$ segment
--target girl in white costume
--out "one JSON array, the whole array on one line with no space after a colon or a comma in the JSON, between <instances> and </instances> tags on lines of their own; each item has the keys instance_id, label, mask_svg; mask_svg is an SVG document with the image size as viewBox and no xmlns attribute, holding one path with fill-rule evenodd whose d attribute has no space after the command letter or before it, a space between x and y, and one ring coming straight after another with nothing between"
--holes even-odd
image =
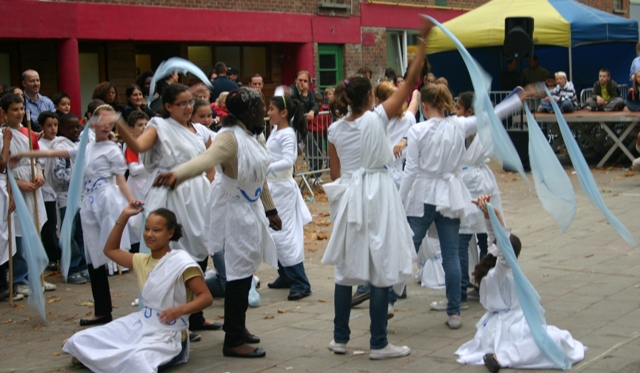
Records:
<instances>
[{"instance_id":1,"label":"girl in white costume","mask_svg":"<svg viewBox=\"0 0 640 373\"><path fill-rule=\"evenodd\" d=\"M334 182L324 185L324 190L329 198L333 223L332 235L322 260L323 264L335 265L335 303L334 338L327 347L335 353L345 354L350 335L349 321L351 308L352 294L351 290L353 285L371 285L369 308L371 320L370 359L384 359L406 356L411 352L408 346L395 346L387 342L387 317L389 301L389 287L393 286L396 293L401 293L405 283L412 275L412 263L416 253L411 247L411 231L406 221L398 191L386 166L395 161L388 135L388 123L398 112L416 81L424 58L424 42L419 42L418 50L409 70L406 84L371 112L375 99L370 80L361 76L353 76L338 84L330 108L333 115L341 118L329 127L330 176ZM426 36L433 25L427 23L421 36Z\"/></svg>"},{"instance_id":2,"label":"girl in white costume","mask_svg":"<svg viewBox=\"0 0 640 373\"><path fill-rule=\"evenodd\" d=\"M124 177L126 166L125 160L120 148L116 143L109 140L109 135L113 126L113 121L107 118L114 118L115 112L109 104L98 107L92 115L96 118L104 117L98 122L93 122L92 126L95 131L95 142L88 143L86 148L83 196L80 212L84 241L84 245L94 300L94 317L90 319L81 319L80 326L86 326L105 323L112 320L111 312L112 308L106 263L108 259L104 254L103 249L112 228L123 207L134 199ZM78 153L77 148L20 153L18 157L42 157L69 158L74 161ZM130 250L128 229L124 228L127 232L120 245L123 250Z\"/></svg>"},{"instance_id":3,"label":"girl in white costume","mask_svg":"<svg viewBox=\"0 0 640 373\"><path fill-rule=\"evenodd\" d=\"M180 240L182 230L173 213L165 209L159 209L150 213L144 226L144 240L151 254L134 254L118 249L128 220L142 211L141 202L134 201L125 207L115 223L104 248L104 254L120 265L132 269L136 275L144 307L139 311L111 322L106 325L81 331L73 335L63 346L63 351L73 355L73 363L80 363L94 372L156 372L161 368L187 362L189 355L189 341L186 334L188 327L187 315L204 309L212 303L212 298L204 282L203 275L197 263L183 250L171 250L168 242Z\"/></svg>"},{"instance_id":4,"label":"girl in white costume","mask_svg":"<svg viewBox=\"0 0 640 373\"><path fill-rule=\"evenodd\" d=\"M458 236L460 221L474 210L468 190L456 174L465 155L465 138L477 132L475 117L464 118L452 116L445 118L445 110L453 110L452 97L447 87L441 84L424 86L421 91L422 111L428 120L417 124L410 129L408 137L407 160L400 191L410 225L413 231L413 241L417 251L430 225L435 222L439 237L445 280L447 303L446 309L448 317L446 324L453 329L461 327L460 313L461 303L461 274ZM519 96L513 96L503 102L494 109L499 117L504 117L520 107L526 95L522 91ZM528 92L535 92L533 85ZM463 255L467 256L467 247Z\"/></svg>"},{"instance_id":5,"label":"girl in white costume","mask_svg":"<svg viewBox=\"0 0 640 373\"><path fill-rule=\"evenodd\" d=\"M216 166L216 178L212 186L209 207L208 244L212 255L224 250L227 281L225 295L225 313L224 322L225 338L223 352L224 356L255 358L266 356L266 351L248 344L261 341L246 329L246 312L248 305L248 296L254 274L263 261L275 267L277 263L276 249L267 226L277 230L281 229L281 222L270 195L266 179L269 162L269 156L262 143L264 126L265 106L258 91L243 86L230 92L225 101L230 114L223 119L222 127L211 147L202 155L168 172L160 174L153 185L178 188L211 167Z\"/></svg>"},{"instance_id":6,"label":"girl in white costume","mask_svg":"<svg viewBox=\"0 0 640 373\"><path fill-rule=\"evenodd\" d=\"M477 331L473 339L463 344L454 354L459 355L458 362L463 364L478 365L485 364L490 371L495 373L501 368L528 369L555 369L554 365L539 349L532 336L520 305L512 271L504 257L500 243L493 247L496 256L489 254L483 258L474 271L475 280L480 286L480 303L488 310L476 325ZM565 353L569 359L574 364L584 359L585 345L573 339L569 332L547 324L546 328L549 336ZM477 205L483 210L490 242L494 243L495 239L487 211L486 205L492 197L488 195L478 197ZM509 235L516 256L520 253L521 242L515 235ZM500 210L494 210L501 224L504 225Z\"/></svg>"},{"instance_id":7,"label":"girl in white costume","mask_svg":"<svg viewBox=\"0 0 640 373\"><path fill-rule=\"evenodd\" d=\"M9 244L12 248L12 255L15 255L16 250L15 237L15 229L13 223L13 214L10 220L9 215L16 208L12 198L10 200L7 188L7 182L6 169L10 157L9 152L12 135L10 128L2 128L2 137L3 145L0 157L0 300L9 296L8 281L8 274ZM14 294L14 300L20 300L25 297L21 294ZM9 221L11 221L11 228L9 228ZM0 116L0 122L4 121ZM9 237L9 229L12 233Z\"/></svg>"},{"instance_id":8,"label":"girl in white costume","mask_svg":"<svg viewBox=\"0 0 640 373\"><path fill-rule=\"evenodd\" d=\"M293 168L298 156L297 138L296 133L302 139L306 138L307 124L304 111L300 102L285 96L277 96L272 98L269 106L268 115L271 125L277 125L276 129L272 131L267 141L267 146L271 160L268 170L267 179L272 198L277 207L282 223L282 230L278 231L270 230L272 236L278 252L278 269L279 277L273 282L267 285L271 288L290 288L288 300L297 300L311 295L311 287L304 269L304 226L312 220L311 215L303 199L298 186L293 177Z\"/></svg>"},{"instance_id":9,"label":"girl in white costume","mask_svg":"<svg viewBox=\"0 0 640 373\"><path fill-rule=\"evenodd\" d=\"M209 180L204 172L172 190L150 186L158 174L185 163L203 153L211 145L210 132L205 126L190 121L195 101L187 86L180 84L171 84L162 93L163 104L162 117L154 117L149 121L145 130L137 139L132 135L123 121L117 122L120 135L131 151L139 153L146 168L151 174L143 192L147 208L151 210L163 207L173 211L184 226L184 235L180 241L171 243L172 248L186 250L205 272L208 256L205 227L207 202L212 175ZM219 325L206 321L200 311L190 317L190 327L194 330L213 328L220 329Z\"/></svg>"}]
</instances>

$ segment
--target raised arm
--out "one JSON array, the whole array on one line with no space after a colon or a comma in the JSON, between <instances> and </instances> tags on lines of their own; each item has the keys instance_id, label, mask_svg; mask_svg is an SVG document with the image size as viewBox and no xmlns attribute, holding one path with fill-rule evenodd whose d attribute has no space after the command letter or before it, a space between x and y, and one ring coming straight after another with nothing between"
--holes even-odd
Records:
<instances>
[{"instance_id":1,"label":"raised arm","mask_svg":"<svg viewBox=\"0 0 640 373\"><path fill-rule=\"evenodd\" d=\"M116 221L114 226L106 242L103 250L105 255L110 259L122 266L128 268L133 268L133 254L129 252L120 249L120 244L124 230L129 218L141 212L143 203L139 201L133 201L126 206Z\"/></svg>"},{"instance_id":2,"label":"raised arm","mask_svg":"<svg viewBox=\"0 0 640 373\"><path fill-rule=\"evenodd\" d=\"M131 150L137 153L143 153L151 149L158 139L156 127L152 126L147 126L142 134L136 139L123 119L121 117L117 122L118 134Z\"/></svg>"},{"instance_id":3,"label":"raised arm","mask_svg":"<svg viewBox=\"0 0 640 373\"><path fill-rule=\"evenodd\" d=\"M418 42L418 49L416 53L416 56L410 65L405 83L389 98L382 103L382 105L389 119L393 118L404 103L407 97L412 94L412 91L417 81L424 62L425 54L425 40L433 25L430 21L425 21L421 34L421 38Z\"/></svg>"},{"instance_id":4,"label":"raised arm","mask_svg":"<svg viewBox=\"0 0 640 373\"><path fill-rule=\"evenodd\" d=\"M15 155L15 158L19 159L22 158L63 158L70 159L70 154L68 149L50 149L48 150L43 150L29 151L21 152Z\"/></svg>"}]
</instances>

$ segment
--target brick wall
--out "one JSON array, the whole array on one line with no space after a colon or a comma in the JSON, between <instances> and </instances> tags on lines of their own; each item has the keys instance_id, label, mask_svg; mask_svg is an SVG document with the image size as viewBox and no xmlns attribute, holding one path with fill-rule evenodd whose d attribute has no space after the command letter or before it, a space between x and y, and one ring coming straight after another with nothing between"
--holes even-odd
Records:
<instances>
[{"instance_id":1,"label":"brick wall","mask_svg":"<svg viewBox=\"0 0 640 373\"><path fill-rule=\"evenodd\" d=\"M116 86L118 94L118 102L122 104L126 104L126 97L125 95L126 87L135 83L137 78L136 72L135 55L135 45L131 42L113 42L107 43L106 52L106 68L107 80Z\"/></svg>"},{"instance_id":2,"label":"brick wall","mask_svg":"<svg viewBox=\"0 0 640 373\"><path fill-rule=\"evenodd\" d=\"M32 69L37 71L40 77L41 84L40 93L51 98L57 93L57 61L55 60L56 52L56 43L53 41L28 41L20 44L20 63L19 70L20 74L27 69ZM21 82L18 76L18 81L13 83L22 88Z\"/></svg>"},{"instance_id":3,"label":"brick wall","mask_svg":"<svg viewBox=\"0 0 640 373\"><path fill-rule=\"evenodd\" d=\"M346 78L355 74L362 65L362 48L363 48L361 44L347 44L344 46L343 63L343 76Z\"/></svg>"},{"instance_id":4,"label":"brick wall","mask_svg":"<svg viewBox=\"0 0 640 373\"><path fill-rule=\"evenodd\" d=\"M374 45L362 45L362 66L367 66L373 71L372 80L375 81L384 76L384 71L386 67L386 28L366 27L362 27L361 30L364 41L366 39L364 35L374 36ZM356 71L360 67L356 67Z\"/></svg>"}]
</instances>

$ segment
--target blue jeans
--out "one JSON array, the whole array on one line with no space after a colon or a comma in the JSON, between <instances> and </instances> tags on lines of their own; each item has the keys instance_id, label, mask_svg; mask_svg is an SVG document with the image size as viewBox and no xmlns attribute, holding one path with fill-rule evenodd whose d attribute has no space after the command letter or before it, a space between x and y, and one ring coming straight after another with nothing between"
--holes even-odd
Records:
<instances>
[{"instance_id":1,"label":"blue jeans","mask_svg":"<svg viewBox=\"0 0 640 373\"><path fill-rule=\"evenodd\" d=\"M568 100L566 100L559 103L558 104L558 105L563 113L570 113L574 111L575 109L572 102ZM554 111L551 103L543 100L540 105L546 112L550 113L554 113Z\"/></svg>"},{"instance_id":2,"label":"blue jeans","mask_svg":"<svg viewBox=\"0 0 640 373\"><path fill-rule=\"evenodd\" d=\"M459 257L461 272L461 302L467 302L467 288L470 281L468 268L469 266L468 249L469 243L472 238L475 239L474 235L470 234L459 234Z\"/></svg>"},{"instance_id":3,"label":"blue jeans","mask_svg":"<svg viewBox=\"0 0 640 373\"><path fill-rule=\"evenodd\" d=\"M631 111L640 111L640 102L627 99L626 101L625 99L625 104L629 109Z\"/></svg>"},{"instance_id":4,"label":"blue jeans","mask_svg":"<svg viewBox=\"0 0 640 373\"><path fill-rule=\"evenodd\" d=\"M217 275L216 277L205 280L207 286L213 297L224 297L226 289L226 268L225 264L224 251L215 253L212 257L213 263L216 270Z\"/></svg>"},{"instance_id":5,"label":"blue jeans","mask_svg":"<svg viewBox=\"0 0 640 373\"><path fill-rule=\"evenodd\" d=\"M370 331L371 335L370 342L370 349L381 349L387 346L387 319L388 297L389 291L387 287L382 288L371 286L371 296L369 306L370 320L371 318ZM334 303L335 308L334 329L334 339L336 343L347 343L350 339L350 334L349 321L351 309L352 291L352 287L335 284Z\"/></svg>"},{"instance_id":6,"label":"blue jeans","mask_svg":"<svg viewBox=\"0 0 640 373\"><path fill-rule=\"evenodd\" d=\"M21 237L16 236L15 239L16 244L15 253L13 257L13 284L22 284L27 285L28 268L25 255L24 250L22 243Z\"/></svg>"},{"instance_id":7,"label":"blue jeans","mask_svg":"<svg viewBox=\"0 0 640 373\"><path fill-rule=\"evenodd\" d=\"M290 294L297 293L307 294L312 292L311 291L310 283L304 269L303 262L297 264L292 266L286 267L282 266L280 262L278 262L279 268L278 267L279 278L282 279L287 283L291 283L290 290Z\"/></svg>"},{"instance_id":8,"label":"blue jeans","mask_svg":"<svg viewBox=\"0 0 640 373\"><path fill-rule=\"evenodd\" d=\"M458 235L460 223L460 219L452 219L444 217L437 211L435 205L424 204L424 213L422 217L407 217L408 222L413 232L413 241L417 253L430 225L435 222L440 241L443 269L445 274L446 292L446 296L448 301L447 310L447 315L460 315L461 290L461 272L459 254L459 242Z\"/></svg>"},{"instance_id":9,"label":"blue jeans","mask_svg":"<svg viewBox=\"0 0 640 373\"><path fill-rule=\"evenodd\" d=\"M84 247L83 234L80 217L80 212L78 211L74 218L72 230L71 251L71 257L69 271L69 275L78 273L82 271L87 270L87 266ZM63 224L66 211L66 207L62 207L59 209L61 220L61 224Z\"/></svg>"},{"instance_id":10,"label":"blue jeans","mask_svg":"<svg viewBox=\"0 0 640 373\"><path fill-rule=\"evenodd\" d=\"M389 287L389 304L394 305L397 300L399 296L399 295L394 292L396 291L393 291L393 287ZM367 284L368 285L359 285L356 290L357 293L370 293L370 291L371 285Z\"/></svg>"}]
</instances>

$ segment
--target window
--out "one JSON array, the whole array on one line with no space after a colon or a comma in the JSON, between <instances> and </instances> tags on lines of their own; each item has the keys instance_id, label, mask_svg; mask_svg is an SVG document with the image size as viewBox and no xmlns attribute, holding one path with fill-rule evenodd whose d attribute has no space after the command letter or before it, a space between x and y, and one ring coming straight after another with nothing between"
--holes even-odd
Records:
<instances>
[{"instance_id":1,"label":"window","mask_svg":"<svg viewBox=\"0 0 640 373\"><path fill-rule=\"evenodd\" d=\"M613 6L614 12L620 13L618 12L624 12L623 0L614 0L613 2Z\"/></svg>"},{"instance_id":2,"label":"window","mask_svg":"<svg viewBox=\"0 0 640 373\"><path fill-rule=\"evenodd\" d=\"M201 69L202 69L205 74L209 74L209 73L213 68L213 56L212 47L208 46L188 46L187 49L188 56L188 60L193 63Z\"/></svg>"},{"instance_id":3,"label":"window","mask_svg":"<svg viewBox=\"0 0 640 373\"><path fill-rule=\"evenodd\" d=\"M435 6L448 6L448 1L446 0L435 0Z\"/></svg>"},{"instance_id":4,"label":"window","mask_svg":"<svg viewBox=\"0 0 640 373\"><path fill-rule=\"evenodd\" d=\"M393 30L387 32L386 36L387 54L387 66L393 68L398 76L403 76L408 66L408 62L415 56L411 54L415 52L412 46L416 45L418 35L415 31Z\"/></svg>"},{"instance_id":5,"label":"window","mask_svg":"<svg viewBox=\"0 0 640 373\"><path fill-rule=\"evenodd\" d=\"M343 79L342 63L343 65L342 56L342 47L338 45L318 45L319 63L318 62L319 78L318 85L321 90L323 90L327 87L334 86Z\"/></svg>"},{"instance_id":6,"label":"window","mask_svg":"<svg viewBox=\"0 0 640 373\"><path fill-rule=\"evenodd\" d=\"M228 67L232 67L240 71L240 79L247 83L253 75L258 74L262 75L266 81L270 79L270 72L269 63L270 57L266 46L215 46L214 64L220 61L224 62Z\"/></svg>"}]
</instances>

